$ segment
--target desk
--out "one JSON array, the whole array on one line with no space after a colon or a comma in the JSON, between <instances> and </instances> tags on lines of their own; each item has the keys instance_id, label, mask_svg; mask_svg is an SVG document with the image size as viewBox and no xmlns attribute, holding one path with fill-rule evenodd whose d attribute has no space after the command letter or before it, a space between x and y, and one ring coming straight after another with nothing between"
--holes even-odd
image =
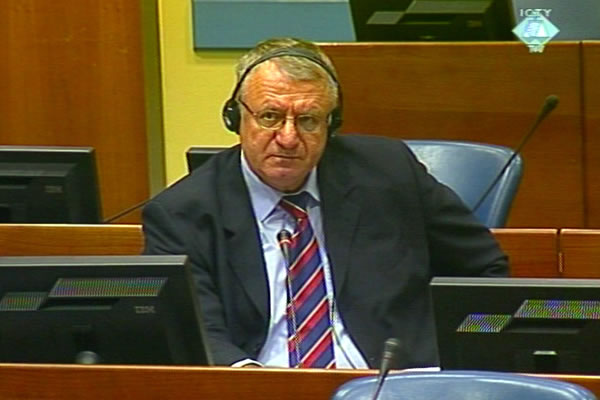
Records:
<instances>
[{"instance_id":1,"label":"desk","mask_svg":"<svg viewBox=\"0 0 600 400\"><path fill-rule=\"evenodd\" d=\"M562 268L563 269L562 276L569 278L600 278L600 230L568 229L561 229L559 237Z\"/></svg>"},{"instance_id":2,"label":"desk","mask_svg":"<svg viewBox=\"0 0 600 400\"><path fill-rule=\"evenodd\" d=\"M548 278L560 276L558 250L558 229L527 229L503 228L501 229L491 229L494 235L509 258L511 268L510 275L513 277L531 277Z\"/></svg>"},{"instance_id":3,"label":"desk","mask_svg":"<svg viewBox=\"0 0 600 400\"><path fill-rule=\"evenodd\" d=\"M67 224L0 224L0 256L31 256L54 255L125 255L140 254L143 247L143 238L141 225L131 225L119 224L111 225L99 224L89 225Z\"/></svg>"},{"instance_id":4,"label":"desk","mask_svg":"<svg viewBox=\"0 0 600 400\"><path fill-rule=\"evenodd\" d=\"M143 400L160 399L211 399L236 400L243 399L252 400L289 399L291 389L301 399L325 400L330 398L335 389L350 379L375 374L374 370L337 370L333 371L319 370L264 369L241 369L214 367L93 366L0 364L0 399L43 400L83 400L114 399ZM580 384L600 396L600 376L553 375L548 377Z\"/></svg>"},{"instance_id":5,"label":"desk","mask_svg":"<svg viewBox=\"0 0 600 400\"><path fill-rule=\"evenodd\" d=\"M81 255L130 255L140 254L143 248L143 235L141 225L108 224L88 225L54 224L0 224L0 256ZM508 254L511 264L511 275L519 277L559 277L557 239L558 229L529 229L503 228L492 230L504 251Z\"/></svg>"}]
</instances>

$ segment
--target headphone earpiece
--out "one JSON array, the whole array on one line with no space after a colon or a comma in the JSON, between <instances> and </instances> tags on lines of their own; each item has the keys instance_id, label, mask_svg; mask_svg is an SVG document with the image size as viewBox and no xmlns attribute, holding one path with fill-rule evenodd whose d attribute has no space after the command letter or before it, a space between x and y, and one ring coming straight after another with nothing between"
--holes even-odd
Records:
<instances>
[{"instance_id":1,"label":"headphone earpiece","mask_svg":"<svg viewBox=\"0 0 600 400\"><path fill-rule=\"evenodd\" d=\"M239 91L244 80L251 70L261 63L273 58L287 56L306 58L323 68L333 80L337 86L338 92L338 106L331 112L328 127L328 137L333 136L342 125L342 95L340 86L334 73L324 61L316 54L307 49L299 48L284 48L265 54L246 68L236 85L231 96L226 102L222 110L222 118L226 128L230 131L239 134L241 118L240 106L236 98Z\"/></svg>"},{"instance_id":2,"label":"headphone earpiece","mask_svg":"<svg viewBox=\"0 0 600 400\"><path fill-rule=\"evenodd\" d=\"M342 111L341 106L338 105L331 113L330 115L330 119L328 127L328 136L330 137L336 134L338 130L339 130L341 126L343 121L342 118ZM341 97L339 97L339 98L341 102Z\"/></svg>"},{"instance_id":3,"label":"headphone earpiece","mask_svg":"<svg viewBox=\"0 0 600 400\"><path fill-rule=\"evenodd\" d=\"M237 133L239 133L240 122L241 118L239 106L237 100L232 97L226 102L223 108L222 113L222 117L225 125L228 130Z\"/></svg>"}]
</instances>

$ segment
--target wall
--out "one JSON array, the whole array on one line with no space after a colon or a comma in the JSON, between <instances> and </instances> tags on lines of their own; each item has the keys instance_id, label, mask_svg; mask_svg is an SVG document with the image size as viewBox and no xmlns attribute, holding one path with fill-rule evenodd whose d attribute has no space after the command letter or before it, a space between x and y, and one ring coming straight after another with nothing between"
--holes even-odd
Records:
<instances>
[{"instance_id":1,"label":"wall","mask_svg":"<svg viewBox=\"0 0 600 400\"><path fill-rule=\"evenodd\" d=\"M509 221L510 227L595 227L599 224L585 209L596 200L585 191L594 192L596 177L585 172L594 158L593 152L584 153L584 146L594 142L596 105L592 101L589 107L582 104L584 88L593 87L582 83L584 75L588 82L595 82L594 69L582 68L582 60L596 60L595 55L583 57L580 43L553 43L543 54L531 55L522 43L451 43L438 46L430 43L388 44L331 44L324 47L337 65L345 96L344 132L362 132L409 138L438 138L471 140L516 146L532 122L544 97L552 92L562 98L559 107L542 126L523 151L525 166L524 178ZM220 119L221 108L234 83L233 67L241 51L218 51L194 52L192 42L191 3L187 0L161 0L161 29L164 123L167 182L172 182L186 172L184 152L191 145L229 145L237 142L237 137L225 130ZM364 71L379 70L365 80ZM586 119L586 111L592 116Z\"/></svg>"},{"instance_id":2,"label":"wall","mask_svg":"<svg viewBox=\"0 0 600 400\"><path fill-rule=\"evenodd\" d=\"M171 183L186 173L185 152L191 145L208 145L223 146L237 143L237 136L227 131L222 124L220 117L222 105L229 96L234 84L234 66L242 52L230 50L226 51L208 51L194 52L193 47L191 0L159 0L161 56L164 136L166 175L167 183Z\"/></svg>"},{"instance_id":3,"label":"wall","mask_svg":"<svg viewBox=\"0 0 600 400\"><path fill-rule=\"evenodd\" d=\"M369 133L408 139L436 139L465 140L497 144L515 148L533 123L546 96L553 93L561 99L558 107L539 127L521 153L524 165L523 178L509 217L508 227L583 227L586 220L583 179L586 169L583 159L582 98L585 91L582 81L582 54L580 42L551 42L542 54L531 54L523 44L518 42L438 43L362 43L325 45L324 49L335 63L344 92L344 120L343 131ZM378 71L363 80L364 71Z\"/></svg>"},{"instance_id":4,"label":"wall","mask_svg":"<svg viewBox=\"0 0 600 400\"><path fill-rule=\"evenodd\" d=\"M104 216L111 216L148 197L148 178L141 35L140 9L138 1L124 0L0 0L0 35L4 40L0 53L0 140L2 144L21 145L94 146L96 152ZM130 221L136 221L135 215L130 215Z\"/></svg>"}]
</instances>

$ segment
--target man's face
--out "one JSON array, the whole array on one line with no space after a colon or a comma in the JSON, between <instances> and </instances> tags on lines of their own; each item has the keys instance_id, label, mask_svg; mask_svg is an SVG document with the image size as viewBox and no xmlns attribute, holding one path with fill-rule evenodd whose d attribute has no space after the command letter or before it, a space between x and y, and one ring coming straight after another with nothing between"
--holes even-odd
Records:
<instances>
[{"instance_id":1,"label":"man's face","mask_svg":"<svg viewBox=\"0 0 600 400\"><path fill-rule=\"evenodd\" d=\"M255 70L247 79L242 100L255 115L286 115L285 123L278 129L270 129L261 126L255 117L244 106L240 105L242 116L240 128L240 141L248 164L264 183L282 192L294 192L303 185L310 171L318 162L323 152L327 139L327 117L333 107L325 82L293 81L281 72L275 63L266 61ZM308 132L302 129L301 124L295 124L294 117L307 114L319 117L322 121L314 131Z\"/></svg>"}]
</instances>

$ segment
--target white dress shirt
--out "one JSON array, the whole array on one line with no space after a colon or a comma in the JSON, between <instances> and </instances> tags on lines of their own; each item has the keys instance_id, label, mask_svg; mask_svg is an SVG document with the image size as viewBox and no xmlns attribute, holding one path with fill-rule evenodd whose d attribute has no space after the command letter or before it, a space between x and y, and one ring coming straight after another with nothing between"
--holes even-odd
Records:
<instances>
[{"instance_id":1,"label":"white dress shirt","mask_svg":"<svg viewBox=\"0 0 600 400\"><path fill-rule=\"evenodd\" d=\"M288 330L286 316L287 295L286 288L287 267L277 239L277 234L283 229L293 232L295 228L295 222L292 216L278 206L282 196L291 194L280 192L263 183L250 168L242 152L241 159L243 177L248 188L254 213L259 230L263 253L265 258L269 290L270 306L270 319L267 339L256 361L265 366L289 367L288 350ZM310 222L316 235L324 270L326 287L330 305L330 316L333 322L334 340L334 351L337 368L368 368L366 361L345 329L342 318L335 306L333 280L324 240L319 193L315 167L311 172L303 188L298 191L307 191L312 198L307 207ZM241 366L252 362L252 360L243 360L232 365Z\"/></svg>"}]
</instances>

